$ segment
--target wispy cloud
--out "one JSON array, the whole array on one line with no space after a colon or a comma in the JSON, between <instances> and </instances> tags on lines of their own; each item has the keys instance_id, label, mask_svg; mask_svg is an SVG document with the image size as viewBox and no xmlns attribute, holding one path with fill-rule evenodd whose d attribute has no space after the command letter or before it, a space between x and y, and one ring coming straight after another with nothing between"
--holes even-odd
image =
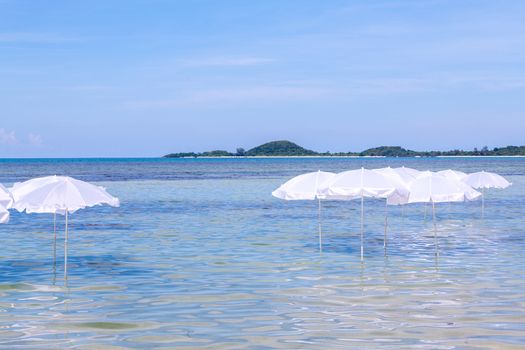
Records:
<instances>
[{"instance_id":1,"label":"wispy cloud","mask_svg":"<svg viewBox=\"0 0 525 350\"><path fill-rule=\"evenodd\" d=\"M159 109L194 106L199 106L251 102L264 101L262 102L275 101L288 101L301 100L317 98L330 94L329 90L317 87L293 86L270 86L263 85L259 86L248 86L235 88L213 89L189 92L176 98L146 100L129 102L125 104L125 108L130 109Z\"/></svg>"},{"instance_id":2,"label":"wispy cloud","mask_svg":"<svg viewBox=\"0 0 525 350\"><path fill-rule=\"evenodd\" d=\"M25 43L48 44L58 44L78 41L82 40L78 37L68 36L60 35L62 34L39 32L0 32L0 43Z\"/></svg>"},{"instance_id":3,"label":"wispy cloud","mask_svg":"<svg viewBox=\"0 0 525 350\"><path fill-rule=\"evenodd\" d=\"M373 78L357 80L350 84L350 90L354 91L353 96L357 93L366 94L381 94L422 92L437 91L446 91L456 89L473 91L488 92L521 89L525 88L525 76L506 77L499 74L483 73L474 73L470 74L450 72L441 72L420 77L393 77Z\"/></svg>"},{"instance_id":4,"label":"wispy cloud","mask_svg":"<svg viewBox=\"0 0 525 350\"><path fill-rule=\"evenodd\" d=\"M275 60L270 58L262 57L227 57L217 56L219 57L197 58L189 59L185 59L179 60L180 63L191 66L249 66L267 64L275 62Z\"/></svg>"},{"instance_id":5,"label":"wispy cloud","mask_svg":"<svg viewBox=\"0 0 525 350\"><path fill-rule=\"evenodd\" d=\"M17 138L14 131L8 131L3 128L0 128L0 144L11 146L17 144L18 142Z\"/></svg>"},{"instance_id":6,"label":"wispy cloud","mask_svg":"<svg viewBox=\"0 0 525 350\"><path fill-rule=\"evenodd\" d=\"M43 137L39 134L33 133L29 133L26 139L19 139L16 134L14 130L9 131L3 128L0 128L0 145L3 145L11 147L24 148L31 147L35 148L44 146Z\"/></svg>"},{"instance_id":7,"label":"wispy cloud","mask_svg":"<svg viewBox=\"0 0 525 350\"><path fill-rule=\"evenodd\" d=\"M156 109L167 109L224 105L241 105L247 103L273 103L320 100L332 100L341 101L354 100L363 97L376 95L433 93L443 91L470 91L484 93L525 89L525 76L503 76L496 72L475 72L469 73L441 72L431 74L408 76L379 76L372 78L358 78L343 82L334 83L319 81L312 81L307 84L273 85L258 85L196 90L187 90L173 97L137 100L124 103L124 109L133 110Z\"/></svg>"},{"instance_id":8,"label":"wispy cloud","mask_svg":"<svg viewBox=\"0 0 525 350\"><path fill-rule=\"evenodd\" d=\"M36 147L40 147L44 145L43 140L41 135L37 134L30 133L28 136L28 141L30 145Z\"/></svg>"}]
</instances>

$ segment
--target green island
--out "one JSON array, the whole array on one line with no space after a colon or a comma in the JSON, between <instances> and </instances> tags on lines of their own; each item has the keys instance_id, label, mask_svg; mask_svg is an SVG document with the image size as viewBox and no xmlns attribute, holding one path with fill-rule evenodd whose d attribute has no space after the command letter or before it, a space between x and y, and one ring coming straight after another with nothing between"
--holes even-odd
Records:
<instances>
[{"instance_id":1,"label":"green island","mask_svg":"<svg viewBox=\"0 0 525 350\"><path fill-rule=\"evenodd\" d=\"M282 140L269 142L253 148L246 151L242 148L237 148L236 152L229 152L225 150L216 150L198 153L192 152L172 153L164 156L165 158L230 157L256 157L309 156L328 156L339 157L343 156L364 157L425 157L448 156L525 156L525 146L509 146L498 148L489 149L485 146L480 149L475 148L471 151L460 150L440 151L420 151L408 150L399 146L383 146L370 148L361 152L318 152L304 148L290 141Z\"/></svg>"}]
</instances>

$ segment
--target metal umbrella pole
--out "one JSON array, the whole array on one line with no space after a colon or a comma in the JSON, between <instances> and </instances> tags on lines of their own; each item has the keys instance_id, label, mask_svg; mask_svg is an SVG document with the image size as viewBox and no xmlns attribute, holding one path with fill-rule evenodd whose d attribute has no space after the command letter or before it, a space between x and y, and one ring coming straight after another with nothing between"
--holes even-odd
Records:
<instances>
[{"instance_id":1,"label":"metal umbrella pole","mask_svg":"<svg viewBox=\"0 0 525 350\"><path fill-rule=\"evenodd\" d=\"M53 284L55 283L56 275L56 236L57 238L56 231L56 210L53 214L53 218L54 234L54 242L53 249L54 247L53 262L53 271L54 277Z\"/></svg>"},{"instance_id":2,"label":"metal umbrella pole","mask_svg":"<svg viewBox=\"0 0 525 350\"><path fill-rule=\"evenodd\" d=\"M364 223L363 225L364 217L364 198L362 194L361 197L361 261L363 261L364 252L363 245L363 239Z\"/></svg>"},{"instance_id":3,"label":"metal umbrella pole","mask_svg":"<svg viewBox=\"0 0 525 350\"><path fill-rule=\"evenodd\" d=\"M66 207L65 218L65 229L64 248L64 278L67 282L67 264L68 254L67 256L68 250L68 210Z\"/></svg>"},{"instance_id":4,"label":"metal umbrella pole","mask_svg":"<svg viewBox=\"0 0 525 350\"><path fill-rule=\"evenodd\" d=\"M435 247L436 251L435 252L436 257L440 256L439 255L438 243L437 236L437 231L435 213L435 204L433 200L431 200L432 202L432 209L433 219L434 233Z\"/></svg>"},{"instance_id":5,"label":"metal umbrella pole","mask_svg":"<svg viewBox=\"0 0 525 350\"><path fill-rule=\"evenodd\" d=\"M385 252L386 254L387 238L387 230L388 220L387 201L385 201L385 219L384 236L384 246Z\"/></svg>"},{"instance_id":6,"label":"metal umbrella pole","mask_svg":"<svg viewBox=\"0 0 525 350\"><path fill-rule=\"evenodd\" d=\"M321 216L321 201L318 197L318 222L319 240L319 250L321 254L322 252L322 235Z\"/></svg>"},{"instance_id":7,"label":"metal umbrella pole","mask_svg":"<svg viewBox=\"0 0 525 350\"><path fill-rule=\"evenodd\" d=\"M484 218L484 195L485 189L483 186L482 191L481 199L482 205L482 218Z\"/></svg>"}]
</instances>

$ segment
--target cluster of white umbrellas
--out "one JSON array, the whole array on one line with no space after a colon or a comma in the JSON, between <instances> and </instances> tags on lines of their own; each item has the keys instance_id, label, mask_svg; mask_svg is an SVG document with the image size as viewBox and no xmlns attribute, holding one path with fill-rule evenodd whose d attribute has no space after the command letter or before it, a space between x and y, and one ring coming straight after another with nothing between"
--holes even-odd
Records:
<instances>
[{"instance_id":1,"label":"cluster of white umbrellas","mask_svg":"<svg viewBox=\"0 0 525 350\"><path fill-rule=\"evenodd\" d=\"M437 255L437 238L435 218L435 203L472 201L482 197L482 212L483 210L483 191L487 188L506 188L512 184L498 174L483 171L469 174L454 170L446 170L435 172L418 170L404 167L394 168L387 167L371 170L362 168L338 173L333 173L320 171L303 174L291 179L272 192L273 196L286 200L318 200L319 230L319 247L322 251L322 236L320 220L321 210L321 200L346 200L361 199L361 260L363 260L363 230L364 198L376 198L385 200L385 231L384 244L386 249L386 230L387 224L386 205L403 205L413 203L431 203L433 210L434 233ZM481 194L477 189L482 190Z\"/></svg>"},{"instance_id":2,"label":"cluster of white umbrellas","mask_svg":"<svg viewBox=\"0 0 525 350\"><path fill-rule=\"evenodd\" d=\"M66 176L56 176L51 176L35 178L24 182L16 183L8 190L0 184L0 223L7 223L9 219L9 214L8 209L14 209L20 212L33 213L49 213L54 215L54 253L56 258L56 214L65 215L64 256L64 274L67 279L67 254L68 232L68 214L73 213L80 209L105 204L115 207L119 207L119 202L118 198L112 196L102 187L98 186Z\"/></svg>"}]
</instances>

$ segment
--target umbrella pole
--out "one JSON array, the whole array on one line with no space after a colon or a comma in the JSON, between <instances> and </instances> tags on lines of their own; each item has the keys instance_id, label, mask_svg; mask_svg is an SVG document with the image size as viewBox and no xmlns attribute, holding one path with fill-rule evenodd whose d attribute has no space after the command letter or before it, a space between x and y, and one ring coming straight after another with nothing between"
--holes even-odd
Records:
<instances>
[{"instance_id":1,"label":"umbrella pole","mask_svg":"<svg viewBox=\"0 0 525 350\"><path fill-rule=\"evenodd\" d=\"M437 258L439 255L438 244L437 235L437 231L435 213L435 205L433 201L432 202L432 209L433 221L434 231L435 249L435 254Z\"/></svg>"},{"instance_id":2,"label":"umbrella pole","mask_svg":"<svg viewBox=\"0 0 525 350\"><path fill-rule=\"evenodd\" d=\"M54 246L53 263L53 267L54 279L56 279L56 211L53 216L54 235Z\"/></svg>"},{"instance_id":3,"label":"umbrella pole","mask_svg":"<svg viewBox=\"0 0 525 350\"><path fill-rule=\"evenodd\" d=\"M65 220L65 229L64 248L64 278L67 282L67 265L68 241L68 210L66 207Z\"/></svg>"},{"instance_id":4,"label":"umbrella pole","mask_svg":"<svg viewBox=\"0 0 525 350\"><path fill-rule=\"evenodd\" d=\"M482 194L481 198L482 206L482 219L484 216L484 190L486 189L482 188Z\"/></svg>"},{"instance_id":5,"label":"umbrella pole","mask_svg":"<svg viewBox=\"0 0 525 350\"><path fill-rule=\"evenodd\" d=\"M361 238L361 261L363 261L363 257L364 253L363 248L363 234L364 228L363 224L364 214L364 198L362 194L361 199Z\"/></svg>"},{"instance_id":6,"label":"umbrella pole","mask_svg":"<svg viewBox=\"0 0 525 350\"><path fill-rule=\"evenodd\" d=\"M387 230L388 220L387 213L388 215L387 208L387 203L385 200L385 219L384 236L384 246L385 252L386 254L387 238Z\"/></svg>"},{"instance_id":7,"label":"umbrella pole","mask_svg":"<svg viewBox=\"0 0 525 350\"><path fill-rule=\"evenodd\" d=\"M319 240L319 250L321 254L322 252L322 236L321 217L321 201L322 200L318 199L318 222Z\"/></svg>"}]
</instances>

